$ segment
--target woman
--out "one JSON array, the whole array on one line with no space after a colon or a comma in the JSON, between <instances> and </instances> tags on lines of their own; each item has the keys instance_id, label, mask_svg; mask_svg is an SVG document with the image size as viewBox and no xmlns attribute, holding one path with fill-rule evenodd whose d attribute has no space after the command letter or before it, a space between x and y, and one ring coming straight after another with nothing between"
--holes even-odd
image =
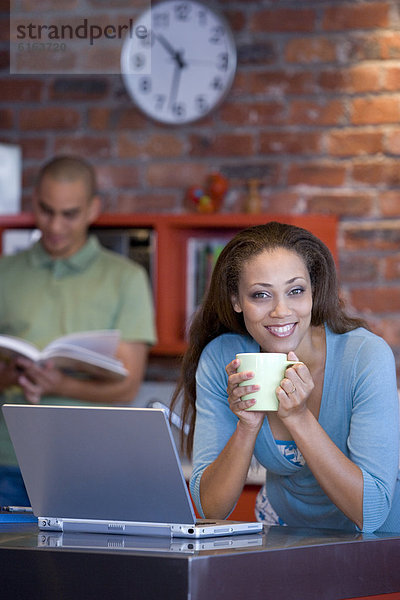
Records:
<instances>
[{"instance_id":1,"label":"woman","mask_svg":"<svg viewBox=\"0 0 400 600\"><path fill-rule=\"evenodd\" d=\"M362 321L346 315L339 298L334 261L327 247L309 231L289 225L271 222L241 231L225 247L217 262L207 295L191 326L188 349L183 360L181 380L174 398L175 405L183 390L183 420L189 422L190 432L186 442L186 451L193 454L193 471L190 488L199 511L208 518L227 518L242 492L253 453L267 471L267 480L258 517L271 523L365 531L400 531L400 484L398 480L399 438L398 402L393 354L385 341L368 331ZM236 352L285 352L290 360L300 361L288 369L276 392L279 402L278 413L246 411L255 401L240 399L256 389L251 383L252 372L241 372ZM246 387L237 385L248 380Z\"/></svg>"}]
</instances>

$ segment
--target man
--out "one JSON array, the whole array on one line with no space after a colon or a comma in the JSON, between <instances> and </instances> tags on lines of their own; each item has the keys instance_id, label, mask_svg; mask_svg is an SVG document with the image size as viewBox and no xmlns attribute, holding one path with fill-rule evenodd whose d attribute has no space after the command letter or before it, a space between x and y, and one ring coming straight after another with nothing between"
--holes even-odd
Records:
<instances>
[{"instance_id":1,"label":"man","mask_svg":"<svg viewBox=\"0 0 400 600\"><path fill-rule=\"evenodd\" d=\"M127 377L121 381L85 380L70 376L57 369L49 362L42 366L21 358L11 364L0 363L0 402L69 403L123 404L131 402L139 388L146 368L149 345L155 342L154 318L150 288L147 275L142 267L123 257L102 248L95 237L88 235L88 228L98 217L100 210L100 200L97 195L94 171L86 161L73 157L57 157L45 165L40 172L33 200L34 216L42 237L33 247L14 256L4 257L0 260L0 333L17 336L33 343L41 348L57 337L79 331L103 329L118 329L121 333L121 341L117 350L117 356L128 371ZM4 421L0 414L0 504L24 505L28 502Z\"/></svg>"}]
</instances>

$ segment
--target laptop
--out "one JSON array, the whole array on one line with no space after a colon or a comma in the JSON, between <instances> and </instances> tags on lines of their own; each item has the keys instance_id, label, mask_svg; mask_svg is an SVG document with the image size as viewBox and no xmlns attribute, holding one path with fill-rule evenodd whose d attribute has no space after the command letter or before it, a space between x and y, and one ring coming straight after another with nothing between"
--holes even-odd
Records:
<instances>
[{"instance_id":1,"label":"laptop","mask_svg":"<svg viewBox=\"0 0 400 600\"><path fill-rule=\"evenodd\" d=\"M37 542L38 547L60 548L94 550L112 550L166 553L193 554L192 555L207 551L216 551L220 553L234 549L244 550L265 547L266 543L266 536L260 533L243 534L236 536L211 537L202 539L175 538L158 536L139 536L92 533L58 532L41 531L38 535Z\"/></svg>"},{"instance_id":2,"label":"laptop","mask_svg":"<svg viewBox=\"0 0 400 600\"><path fill-rule=\"evenodd\" d=\"M197 520L166 413L163 409L144 408L20 405L5 404L2 409L19 464L34 514L37 518L40 530L71 532L106 533L197 538L234 535L262 531L263 523L222 520Z\"/></svg>"}]
</instances>

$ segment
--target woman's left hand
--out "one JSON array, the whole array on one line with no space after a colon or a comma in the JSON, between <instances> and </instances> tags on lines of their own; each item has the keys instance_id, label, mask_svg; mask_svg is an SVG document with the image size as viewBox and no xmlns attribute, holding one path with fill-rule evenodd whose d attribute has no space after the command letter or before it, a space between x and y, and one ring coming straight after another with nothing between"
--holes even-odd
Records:
<instances>
[{"instance_id":1,"label":"woman's left hand","mask_svg":"<svg viewBox=\"0 0 400 600\"><path fill-rule=\"evenodd\" d=\"M311 393L314 387L314 383L310 371L304 363L299 362L286 369L285 376L276 392L279 402L278 415L282 420L301 412L307 408L307 400ZM289 352L288 356L288 360L295 361L299 360L294 352Z\"/></svg>"}]
</instances>

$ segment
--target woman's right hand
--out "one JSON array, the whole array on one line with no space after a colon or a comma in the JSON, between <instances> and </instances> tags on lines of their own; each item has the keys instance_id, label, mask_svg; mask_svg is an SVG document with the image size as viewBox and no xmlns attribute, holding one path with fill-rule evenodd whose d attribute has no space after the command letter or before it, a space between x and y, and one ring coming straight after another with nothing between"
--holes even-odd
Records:
<instances>
[{"instance_id":1,"label":"woman's right hand","mask_svg":"<svg viewBox=\"0 0 400 600\"><path fill-rule=\"evenodd\" d=\"M254 377L254 373L250 371L236 372L240 365L240 360L236 358L226 366L226 371L228 375L228 383L227 387L228 399L229 404L232 411L240 420L243 424L252 429L259 429L266 413L258 411L247 411L246 409L255 404L255 399L242 400L243 396L259 390L259 386L251 384L251 378ZM249 380L249 384L244 386L239 386L239 383Z\"/></svg>"}]
</instances>

